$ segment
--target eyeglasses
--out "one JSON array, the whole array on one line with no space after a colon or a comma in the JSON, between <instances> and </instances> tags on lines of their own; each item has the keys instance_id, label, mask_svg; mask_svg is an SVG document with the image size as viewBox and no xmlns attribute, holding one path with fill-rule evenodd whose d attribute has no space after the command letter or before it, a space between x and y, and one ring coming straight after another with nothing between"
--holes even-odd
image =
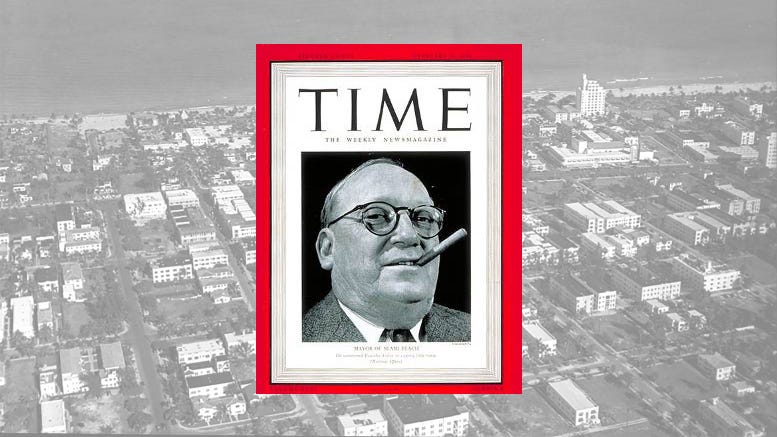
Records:
<instances>
[{"instance_id":1,"label":"eyeglasses","mask_svg":"<svg viewBox=\"0 0 777 437\"><path fill-rule=\"evenodd\" d=\"M397 229L400 211L406 211L417 234L424 239L429 239L438 235L442 228L445 211L432 205L423 205L412 208L404 207L396 207L385 202L371 202L357 206L328 223L325 227L328 227L356 211L361 211L360 218L352 218L359 221L372 233L379 236L385 236Z\"/></svg>"}]
</instances>

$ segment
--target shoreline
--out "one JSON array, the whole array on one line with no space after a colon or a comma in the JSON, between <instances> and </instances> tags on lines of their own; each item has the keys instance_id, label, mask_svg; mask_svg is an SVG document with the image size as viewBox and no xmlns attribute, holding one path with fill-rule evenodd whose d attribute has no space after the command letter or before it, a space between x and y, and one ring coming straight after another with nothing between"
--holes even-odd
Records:
<instances>
[{"instance_id":1,"label":"shoreline","mask_svg":"<svg viewBox=\"0 0 777 437\"><path fill-rule=\"evenodd\" d=\"M666 93L670 96L670 88L673 88L674 95L680 95L681 90L686 96L695 94L714 93L716 87L721 87L720 92L724 94L732 91L736 92L740 90L747 89L758 91L764 86L770 89L777 89L777 84L772 81L754 81L752 82L721 82L697 83L666 85L653 85L611 88L603 87L606 91L611 91L613 96L618 97L623 97L631 94L635 96L641 96L654 94L659 95ZM523 98L529 97L535 100L539 99L551 93L555 95L556 99L572 95L576 95L576 90L551 90L537 89L522 93Z\"/></svg>"},{"instance_id":2,"label":"shoreline","mask_svg":"<svg viewBox=\"0 0 777 437\"><path fill-rule=\"evenodd\" d=\"M720 87L719 92L724 94L741 90L753 90L758 91L764 86L771 90L777 89L777 83L773 81L751 81L747 82L717 82L693 83L666 85L652 85L611 88L603 87L615 97L622 97L630 95L641 96L654 94L659 95L665 94L670 95L670 88L672 88L675 96L683 92L687 96L697 94L714 93L716 87ZM74 112L81 117L93 119L125 117L131 112L166 113L184 111L212 111L217 108L248 107L255 106L255 102L187 106L155 107L146 105L144 110L129 110L125 112ZM522 97L538 100L549 94L554 94L556 99L576 95L576 90L548 90L539 88L522 93ZM36 124L48 123L50 118L44 115L31 114L25 118L16 117L4 119L1 123L24 122ZM54 123L67 124L69 120L65 120L61 115L54 119Z\"/></svg>"}]
</instances>

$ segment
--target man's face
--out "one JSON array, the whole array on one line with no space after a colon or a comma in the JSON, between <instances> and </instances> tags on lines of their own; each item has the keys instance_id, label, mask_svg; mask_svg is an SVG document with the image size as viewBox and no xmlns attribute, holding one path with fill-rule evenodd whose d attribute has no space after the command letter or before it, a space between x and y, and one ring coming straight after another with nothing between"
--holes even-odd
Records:
<instances>
[{"instance_id":1,"label":"man's face","mask_svg":"<svg viewBox=\"0 0 777 437\"><path fill-rule=\"evenodd\" d=\"M380 326L387 328L411 328L429 311L433 301L439 269L439 257L423 266L397 264L401 262L414 261L439 242L439 238L423 239L417 234L406 211L399 212L397 228L386 236L379 236L372 233L359 221L360 211L350 214L330 227L332 234L332 288L340 301L363 317ZM341 188L335 197L330 220L361 204L378 201L385 202L397 207L415 207L433 203L423 183L413 174L399 167L388 164L376 164L365 168L351 177Z\"/></svg>"}]
</instances>

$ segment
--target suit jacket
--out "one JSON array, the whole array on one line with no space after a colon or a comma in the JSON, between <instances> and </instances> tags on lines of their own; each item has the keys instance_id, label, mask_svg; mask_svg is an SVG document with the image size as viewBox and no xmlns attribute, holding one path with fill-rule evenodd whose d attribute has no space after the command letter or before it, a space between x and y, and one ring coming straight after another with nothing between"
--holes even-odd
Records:
<instances>
[{"instance_id":1,"label":"suit jacket","mask_svg":"<svg viewBox=\"0 0 777 437\"><path fill-rule=\"evenodd\" d=\"M334 293L330 292L327 296L307 312L303 319L302 342L366 342L364 338L339 305ZM466 313L435 304L433 304L429 312L424 318L421 329L422 337L426 342L469 342L471 338L470 315Z\"/></svg>"}]
</instances>

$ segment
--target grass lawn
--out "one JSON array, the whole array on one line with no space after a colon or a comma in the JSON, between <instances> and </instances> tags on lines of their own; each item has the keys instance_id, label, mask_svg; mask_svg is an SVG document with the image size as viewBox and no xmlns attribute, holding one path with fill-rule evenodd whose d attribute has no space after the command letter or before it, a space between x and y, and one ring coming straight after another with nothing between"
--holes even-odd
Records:
<instances>
[{"instance_id":1,"label":"grass lawn","mask_svg":"<svg viewBox=\"0 0 777 437\"><path fill-rule=\"evenodd\" d=\"M543 436L551 436L571 431L573 426L560 416L552 406L548 404L544 397L529 387L519 396L504 396L490 395L484 397L488 410L496 414L503 423L514 433L520 435Z\"/></svg>"},{"instance_id":2,"label":"grass lawn","mask_svg":"<svg viewBox=\"0 0 777 437\"><path fill-rule=\"evenodd\" d=\"M294 400L288 395L276 395L264 399L253 407L254 417L263 417L269 415L290 411L294 409ZM284 404L292 407L290 408L283 408Z\"/></svg>"},{"instance_id":3,"label":"grass lawn","mask_svg":"<svg viewBox=\"0 0 777 437\"><path fill-rule=\"evenodd\" d=\"M82 424L85 426L74 426L73 432L84 434L88 434L101 433L101 426L108 426L112 427L111 433L125 433L130 431L124 427L125 421L122 420L124 397L120 394L105 396L98 399L92 398L73 398L69 408L72 418L73 425Z\"/></svg>"},{"instance_id":4,"label":"grass lawn","mask_svg":"<svg viewBox=\"0 0 777 437\"><path fill-rule=\"evenodd\" d=\"M118 186L118 190L120 194L126 194L135 193L143 191L135 185L135 184L143 178L143 173L122 173L119 178Z\"/></svg>"},{"instance_id":5,"label":"grass lawn","mask_svg":"<svg viewBox=\"0 0 777 437\"><path fill-rule=\"evenodd\" d=\"M753 255L749 255L728 260L730 264L740 269L744 267L744 272L757 282L766 285L772 285L777 283L777 269L757 256Z\"/></svg>"},{"instance_id":6,"label":"grass lawn","mask_svg":"<svg viewBox=\"0 0 777 437\"><path fill-rule=\"evenodd\" d=\"M5 403L6 424L3 432L20 432L25 430L34 433L39 430L39 420L37 407L38 401L38 394L35 388L38 382L35 376L36 366L35 358L25 358L6 362L6 385L0 388L0 401Z\"/></svg>"},{"instance_id":7,"label":"grass lawn","mask_svg":"<svg viewBox=\"0 0 777 437\"><path fill-rule=\"evenodd\" d=\"M84 199L84 191L81 182L75 181L64 181L54 184L54 200L57 202L61 202L75 200L80 200Z\"/></svg>"},{"instance_id":8,"label":"grass lawn","mask_svg":"<svg viewBox=\"0 0 777 437\"><path fill-rule=\"evenodd\" d=\"M47 135L46 139L48 150L51 155L60 155L67 150L72 138L78 134L77 130L65 125L55 124L47 124Z\"/></svg>"},{"instance_id":9,"label":"grass lawn","mask_svg":"<svg viewBox=\"0 0 777 437\"><path fill-rule=\"evenodd\" d=\"M88 324L92 320L88 314L85 303L79 303L63 302L63 307L62 307L65 332L68 335L73 338L79 338L81 326Z\"/></svg>"},{"instance_id":10,"label":"grass lawn","mask_svg":"<svg viewBox=\"0 0 777 437\"><path fill-rule=\"evenodd\" d=\"M725 388L718 390L713 383L712 379L703 375L689 363L685 360L680 360L671 364L663 364L655 366L644 371L654 382L660 386L662 390L668 393L675 399L682 402L693 400L698 400L707 399L725 394Z\"/></svg>"},{"instance_id":11,"label":"grass lawn","mask_svg":"<svg viewBox=\"0 0 777 437\"><path fill-rule=\"evenodd\" d=\"M592 399L596 403L600 406L600 417L603 425L609 425L616 423L633 420L643 417L640 411L642 407L638 399L633 398L626 395L628 389L608 380L605 376L601 375L595 377L583 380L577 380L576 382ZM609 417L609 421L604 419Z\"/></svg>"},{"instance_id":12,"label":"grass lawn","mask_svg":"<svg viewBox=\"0 0 777 437\"><path fill-rule=\"evenodd\" d=\"M650 335L632 321L627 318L621 312L613 315L589 317L582 324L591 331L600 340L608 344L615 349L619 351L623 351L628 350L640 345L640 340L644 344L650 341Z\"/></svg>"}]
</instances>

